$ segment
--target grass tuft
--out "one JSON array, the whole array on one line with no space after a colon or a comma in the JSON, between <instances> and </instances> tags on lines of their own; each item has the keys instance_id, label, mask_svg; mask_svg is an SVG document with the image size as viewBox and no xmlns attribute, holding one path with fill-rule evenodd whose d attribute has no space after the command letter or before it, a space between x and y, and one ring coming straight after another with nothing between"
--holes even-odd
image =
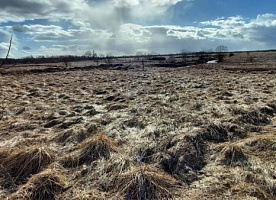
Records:
<instances>
[{"instance_id":1,"label":"grass tuft","mask_svg":"<svg viewBox=\"0 0 276 200\"><path fill-rule=\"evenodd\" d=\"M11 183L17 183L23 181L31 175L38 173L44 168L50 164L55 160L55 158L54 154L49 148L40 146L34 146L27 148L14 151L13 153L4 158L1 164L0 174L1 174L4 184L4 185L8 185Z\"/></svg>"},{"instance_id":2,"label":"grass tuft","mask_svg":"<svg viewBox=\"0 0 276 200\"><path fill-rule=\"evenodd\" d=\"M226 127L221 124L215 124L211 123L206 127L206 131L201 135L202 139L208 141L216 143L226 142L229 138L227 129L226 128Z\"/></svg>"},{"instance_id":3,"label":"grass tuft","mask_svg":"<svg viewBox=\"0 0 276 200\"><path fill-rule=\"evenodd\" d=\"M231 167L238 166L244 166L248 165L248 159L246 155L244 153L241 147L238 147L240 146L229 144L231 145L224 145L224 147L221 151L221 154L219 159L221 163L227 165Z\"/></svg>"},{"instance_id":4,"label":"grass tuft","mask_svg":"<svg viewBox=\"0 0 276 200\"><path fill-rule=\"evenodd\" d=\"M61 175L50 169L48 169L36 175L35 175L14 194L9 198L12 200L18 199L29 200L52 200L56 199L56 195L60 194L65 189L66 185L65 178Z\"/></svg>"},{"instance_id":5,"label":"grass tuft","mask_svg":"<svg viewBox=\"0 0 276 200\"><path fill-rule=\"evenodd\" d=\"M254 110L252 111L245 111L237 120L244 123L258 126L263 125L267 125L271 122L267 115L262 113L258 110Z\"/></svg>"},{"instance_id":6,"label":"grass tuft","mask_svg":"<svg viewBox=\"0 0 276 200\"><path fill-rule=\"evenodd\" d=\"M85 163L90 163L96 160L101 158L108 159L111 157L111 152L118 152L118 148L114 141L113 140L104 134L102 133L100 134L92 137L81 143L79 147L79 151L74 155L69 155L71 156L64 158L66 159L62 161L64 165L69 167L72 166L72 167L81 165Z\"/></svg>"},{"instance_id":7,"label":"grass tuft","mask_svg":"<svg viewBox=\"0 0 276 200\"><path fill-rule=\"evenodd\" d=\"M179 183L175 179L168 175L163 173L158 169L151 165L143 165L141 166L132 168L132 169L122 174L121 175L116 182L114 189L114 191L121 196L122 195L125 199L130 200L139 199L137 200L154 199L166 199L178 197L177 192L180 187Z\"/></svg>"},{"instance_id":8,"label":"grass tuft","mask_svg":"<svg viewBox=\"0 0 276 200\"><path fill-rule=\"evenodd\" d=\"M197 136L185 136L184 138L177 142L172 146L168 149L166 151L160 152L153 156L156 162L162 167L164 171L170 174L179 180L189 184L197 179L197 172L201 170L206 164L205 158L206 148L206 144Z\"/></svg>"}]
</instances>

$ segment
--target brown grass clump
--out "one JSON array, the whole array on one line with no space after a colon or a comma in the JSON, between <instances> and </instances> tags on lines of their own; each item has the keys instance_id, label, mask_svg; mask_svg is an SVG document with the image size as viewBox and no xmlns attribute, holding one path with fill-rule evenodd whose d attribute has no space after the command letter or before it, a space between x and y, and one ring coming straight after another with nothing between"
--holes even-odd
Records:
<instances>
[{"instance_id":1,"label":"brown grass clump","mask_svg":"<svg viewBox=\"0 0 276 200\"><path fill-rule=\"evenodd\" d=\"M268 116L268 115L262 113L258 110L254 110L252 111L243 111L241 116L237 119L237 121L258 126L263 125L267 125L271 122Z\"/></svg>"},{"instance_id":2,"label":"brown grass clump","mask_svg":"<svg viewBox=\"0 0 276 200\"><path fill-rule=\"evenodd\" d=\"M114 185L121 175L134 166L132 161L128 156L124 155L122 155L114 154L111 159L107 162L103 161L98 164L94 174L92 175L94 176L96 180L95 181L96 185L100 187L102 189L100 190L108 191Z\"/></svg>"},{"instance_id":3,"label":"brown grass clump","mask_svg":"<svg viewBox=\"0 0 276 200\"><path fill-rule=\"evenodd\" d=\"M248 165L248 161L247 157L244 153L241 147L238 147L240 146L229 144L231 145L225 145L225 146L221 151L221 155L219 159L221 163L222 163L231 167L238 166L243 166Z\"/></svg>"},{"instance_id":4,"label":"brown grass clump","mask_svg":"<svg viewBox=\"0 0 276 200\"><path fill-rule=\"evenodd\" d=\"M185 136L184 138L167 146L168 149L164 149L152 156L155 163L157 162L162 168L164 171L170 174L177 179L189 184L197 179L198 174L196 173L199 171L206 165L205 156L207 149L206 144L197 136Z\"/></svg>"},{"instance_id":5,"label":"brown grass clump","mask_svg":"<svg viewBox=\"0 0 276 200\"><path fill-rule=\"evenodd\" d=\"M115 186L116 187L112 190L121 196L122 195L125 199L130 200L139 199L137 200L154 199L167 199L177 197L178 195L177 193L180 187L179 183L175 179L168 175L163 173L152 165L141 165L143 166L136 167L124 173L120 176L116 182Z\"/></svg>"},{"instance_id":6,"label":"brown grass clump","mask_svg":"<svg viewBox=\"0 0 276 200\"><path fill-rule=\"evenodd\" d=\"M86 139L92 135L94 134L90 132L85 130L86 129L70 129L61 133L54 137L53 138L52 140L56 142L64 145L69 142L76 143L80 143L84 141Z\"/></svg>"},{"instance_id":7,"label":"brown grass clump","mask_svg":"<svg viewBox=\"0 0 276 200\"><path fill-rule=\"evenodd\" d=\"M241 184L233 185L235 186L231 188L229 192L231 193L232 198L236 200L241 199L257 199L268 200L272 199L272 196L270 195L259 187L259 186L255 184L245 183L239 183Z\"/></svg>"},{"instance_id":8,"label":"brown grass clump","mask_svg":"<svg viewBox=\"0 0 276 200\"><path fill-rule=\"evenodd\" d=\"M41 170L53 162L55 158L54 154L49 148L40 146L33 146L28 148L14 151L12 154L7 157L3 159L3 162L1 162L1 167L0 172L1 176L5 179L5 184L13 182L14 183L21 181L23 181L28 177L33 174L39 173Z\"/></svg>"},{"instance_id":9,"label":"brown grass clump","mask_svg":"<svg viewBox=\"0 0 276 200\"><path fill-rule=\"evenodd\" d=\"M132 162L127 156L123 155L115 155L103 168L104 173L107 174L111 174L115 175L120 174L124 172L130 168L133 164Z\"/></svg>"},{"instance_id":10,"label":"brown grass clump","mask_svg":"<svg viewBox=\"0 0 276 200\"><path fill-rule=\"evenodd\" d=\"M9 148L0 148L0 165L4 160L5 159L11 154L12 150Z\"/></svg>"},{"instance_id":11,"label":"brown grass clump","mask_svg":"<svg viewBox=\"0 0 276 200\"><path fill-rule=\"evenodd\" d=\"M10 197L11 200L15 199L32 200L52 200L56 199L56 195L60 194L65 189L66 185L65 178L61 175L54 171L50 169L49 169L35 175L24 185L14 194Z\"/></svg>"},{"instance_id":12,"label":"brown grass clump","mask_svg":"<svg viewBox=\"0 0 276 200\"><path fill-rule=\"evenodd\" d=\"M229 138L227 129L221 124L216 124L210 123L206 128L205 132L201 134L202 139L208 141L216 143L226 142Z\"/></svg>"},{"instance_id":13,"label":"brown grass clump","mask_svg":"<svg viewBox=\"0 0 276 200\"><path fill-rule=\"evenodd\" d=\"M258 137L258 138L251 140L246 143L247 146L250 147L250 150L257 151L268 151L268 150L272 151L276 151L276 137L272 138L274 137L268 138L270 137Z\"/></svg>"},{"instance_id":14,"label":"brown grass clump","mask_svg":"<svg viewBox=\"0 0 276 200\"><path fill-rule=\"evenodd\" d=\"M247 183L254 184L258 185L260 188L272 196L275 196L276 194L276 187L275 174L274 177L269 176L269 175L262 172L258 172L261 170L258 171L250 172L245 173L244 177L244 181ZM267 170L269 169L264 169Z\"/></svg>"},{"instance_id":15,"label":"brown grass clump","mask_svg":"<svg viewBox=\"0 0 276 200\"><path fill-rule=\"evenodd\" d=\"M98 135L84 141L79 147L80 150L78 151L77 155L73 155L69 157L67 157L63 163L67 166L77 166L81 165L85 163L90 163L100 158L109 159L111 155L111 152L117 152L118 148L116 144L112 141L113 140L104 134L102 133Z\"/></svg>"},{"instance_id":16,"label":"brown grass clump","mask_svg":"<svg viewBox=\"0 0 276 200\"><path fill-rule=\"evenodd\" d=\"M60 200L103 200L110 199L112 198L108 198L106 193L102 192L99 191L93 188L91 188L87 189L87 190L82 187L83 188L72 188L65 192L57 196L57 199Z\"/></svg>"}]
</instances>

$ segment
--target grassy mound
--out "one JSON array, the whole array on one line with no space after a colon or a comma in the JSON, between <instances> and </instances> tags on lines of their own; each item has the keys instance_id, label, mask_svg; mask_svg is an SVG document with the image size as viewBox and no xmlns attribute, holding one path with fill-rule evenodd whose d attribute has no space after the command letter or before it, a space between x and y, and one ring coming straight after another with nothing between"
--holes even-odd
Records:
<instances>
[{"instance_id":1,"label":"grassy mound","mask_svg":"<svg viewBox=\"0 0 276 200\"><path fill-rule=\"evenodd\" d=\"M231 167L238 166L243 166L248 165L248 159L246 155L244 153L241 147L235 145L230 144L232 145L225 144L227 145L222 145L224 146L220 153L221 153L219 160L221 163L227 165Z\"/></svg>"},{"instance_id":2,"label":"grassy mound","mask_svg":"<svg viewBox=\"0 0 276 200\"><path fill-rule=\"evenodd\" d=\"M115 188L112 190L121 196L121 194L124 198L129 200L136 199L142 200L147 199L166 199L178 197L177 192L179 188L179 183L175 179L168 175L160 172L158 169L150 165L141 165L143 166L136 167L122 174L118 179L115 184Z\"/></svg>"},{"instance_id":3,"label":"grassy mound","mask_svg":"<svg viewBox=\"0 0 276 200\"><path fill-rule=\"evenodd\" d=\"M65 188L66 184L64 177L49 169L35 175L25 184L14 194L10 197L10 199L37 200L51 200L55 199L56 195L60 194Z\"/></svg>"},{"instance_id":4,"label":"grassy mound","mask_svg":"<svg viewBox=\"0 0 276 200\"><path fill-rule=\"evenodd\" d=\"M272 172L272 176L263 172L259 172L262 170L251 172L246 172L244 176L244 181L247 183L256 185L259 187L268 194L275 197L276 193L276 187L275 174L276 173ZM266 170L268 170L267 168Z\"/></svg>"},{"instance_id":5,"label":"grassy mound","mask_svg":"<svg viewBox=\"0 0 276 200\"><path fill-rule=\"evenodd\" d=\"M111 155L111 152L115 152L119 151L117 145L113 142L111 138L110 138L104 134L100 134L98 135L88 139L82 143L79 147L79 151L74 155L72 155L68 157L63 161L62 161L64 165L69 167L72 166L77 166L81 165L85 163L90 163L100 158L109 159Z\"/></svg>"},{"instance_id":6,"label":"grassy mound","mask_svg":"<svg viewBox=\"0 0 276 200\"><path fill-rule=\"evenodd\" d=\"M258 110L254 110L252 111L244 111L242 112L240 117L237 120L237 121L242 122L248 124L259 126L266 125L270 123L271 122L267 114L264 114Z\"/></svg>"},{"instance_id":7,"label":"grassy mound","mask_svg":"<svg viewBox=\"0 0 276 200\"><path fill-rule=\"evenodd\" d=\"M192 182L197 179L197 172L202 169L205 165L205 159L206 147L205 143L196 136L185 136L184 138L174 144L167 146L169 148L160 152L154 156L156 162L160 164L164 171L172 175L176 178L188 184Z\"/></svg>"},{"instance_id":8,"label":"grassy mound","mask_svg":"<svg viewBox=\"0 0 276 200\"><path fill-rule=\"evenodd\" d=\"M72 188L61 194L57 196L57 199L60 200L102 200L111 199L113 198L109 198L106 193L102 192L99 191L93 188L86 189L82 187L72 187Z\"/></svg>"},{"instance_id":9,"label":"grassy mound","mask_svg":"<svg viewBox=\"0 0 276 200\"><path fill-rule=\"evenodd\" d=\"M226 142L229 138L227 128L225 127L221 124L214 124L212 123L207 126L205 131L201 134L201 138L204 140L216 143Z\"/></svg>"},{"instance_id":10,"label":"grassy mound","mask_svg":"<svg viewBox=\"0 0 276 200\"><path fill-rule=\"evenodd\" d=\"M276 151L276 136L272 137L265 137L259 136L261 137L254 138L248 141L246 144L252 152L253 151Z\"/></svg>"},{"instance_id":11,"label":"grassy mound","mask_svg":"<svg viewBox=\"0 0 276 200\"><path fill-rule=\"evenodd\" d=\"M3 177L5 181L5 185L12 182L15 183L20 182L18 181L23 181L31 175L34 174L38 173L44 168L53 162L55 158L54 154L49 148L40 146L33 146L28 148L14 151L14 152L2 160L1 165L0 173L2 177Z\"/></svg>"},{"instance_id":12,"label":"grassy mound","mask_svg":"<svg viewBox=\"0 0 276 200\"><path fill-rule=\"evenodd\" d=\"M95 173L92 175L95 177L95 181L96 185L100 187L102 191L103 190L108 192L110 189L115 183L118 178L132 167L133 167L133 162L130 158L125 155L123 155L113 154L113 155L110 160L107 161L109 162L104 162L104 161L99 164L95 170Z\"/></svg>"},{"instance_id":13,"label":"grassy mound","mask_svg":"<svg viewBox=\"0 0 276 200\"><path fill-rule=\"evenodd\" d=\"M0 164L11 154L12 150L11 148L0 148Z\"/></svg>"},{"instance_id":14,"label":"grassy mound","mask_svg":"<svg viewBox=\"0 0 276 200\"><path fill-rule=\"evenodd\" d=\"M246 183L241 183L236 185L230 189L231 196L236 200L241 199L260 199L267 200L272 199L272 196L267 193L258 186L258 185Z\"/></svg>"}]
</instances>

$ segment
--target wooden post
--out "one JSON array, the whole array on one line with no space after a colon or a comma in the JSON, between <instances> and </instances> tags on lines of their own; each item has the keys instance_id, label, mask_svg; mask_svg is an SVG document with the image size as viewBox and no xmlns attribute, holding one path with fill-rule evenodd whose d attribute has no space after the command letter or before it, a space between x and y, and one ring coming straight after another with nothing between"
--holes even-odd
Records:
<instances>
[{"instance_id":1,"label":"wooden post","mask_svg":"<svg viewBox=\"0 0 276 200\"><path fill-rule=\"evenodd\" d=\"M9 47L5 60L3 60L3 61L0 65L0 69L5 63L5 61L7 61L11 48L13 36L13 33L11 36Z\"/></svg>"}]
</instances>

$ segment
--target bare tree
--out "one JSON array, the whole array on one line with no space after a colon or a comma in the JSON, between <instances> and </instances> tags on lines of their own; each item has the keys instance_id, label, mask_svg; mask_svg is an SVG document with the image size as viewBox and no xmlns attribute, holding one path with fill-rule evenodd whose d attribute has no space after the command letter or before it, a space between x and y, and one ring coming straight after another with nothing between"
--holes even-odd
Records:
<instances>
[{"instance_id":1,"label":"bare tree","mask_svg":"<svg viewBox=\"0 0 276 200\"><path fill-rule=\"evenodd\" d=\"M9 46L7 54L5 58L0 65L0 68L4 65L7 60L8 59L11 48L13 36L13 35L12 33Z\"/></svg>"},{"instance_id":2,"label":"bare tree","mask_svg":"<svg viewBox=\"0 0 276 200\"><path fill-rule=\"evenodd\" d=\"M106 59L104 60L106 60L106 64L112 64L113 62L113 54L110 52L109 51L106 55Z\"/></svg>"},{"instance_id":3,"label":"bare tree","mask_svg":"<svg viewBox=\"0 0 276 200\"><path fill-rule=\"evenodd\" d=\"M176 59L175 59L174 55L170 55L167 60L167 62L171 64L175 64L176 63Z\"/></svg>"},{"instance_id":4,"label":"bare tree","mask_svg":"<svg viewBox=\"0 0 276 200\"><path fill-rule=\"evenodd\" d=\"M216 52L227 52L228 51L228 47L223 45L220 45L216 47Z\"/></svg>"},{"instance_id":5,"label":"bare tree","mask_svg":"<svg viewBox=\"0 0 276 200\"><path fill-rule=\"evenodd\" d=\"M84 55L86 57L90 58L92 56L92 52L90 51L86 51Z\"/></svg>"},{"instance_id":6,"label":"bare tree","mask_svg":"<svg viewBox=\"0 0 276 200\"><path fill-rule=\"evenodd\" d=\"M220 46L217 46L216 50L217 54L218 62L223 62L226 55L226 54L224 53L228 51L228 47L223 45L218 45Z\"/></svg>"},{"instance_id":7,"label":"bare tree","mask_svg":"<svg viewBox=\"0 0 276 200\"><path fill-rule=\"evenodd\" d=\"M92 53L92 58L94 59L98 57L96 51L94 49Z\"/></svg>"}]
</instances>

